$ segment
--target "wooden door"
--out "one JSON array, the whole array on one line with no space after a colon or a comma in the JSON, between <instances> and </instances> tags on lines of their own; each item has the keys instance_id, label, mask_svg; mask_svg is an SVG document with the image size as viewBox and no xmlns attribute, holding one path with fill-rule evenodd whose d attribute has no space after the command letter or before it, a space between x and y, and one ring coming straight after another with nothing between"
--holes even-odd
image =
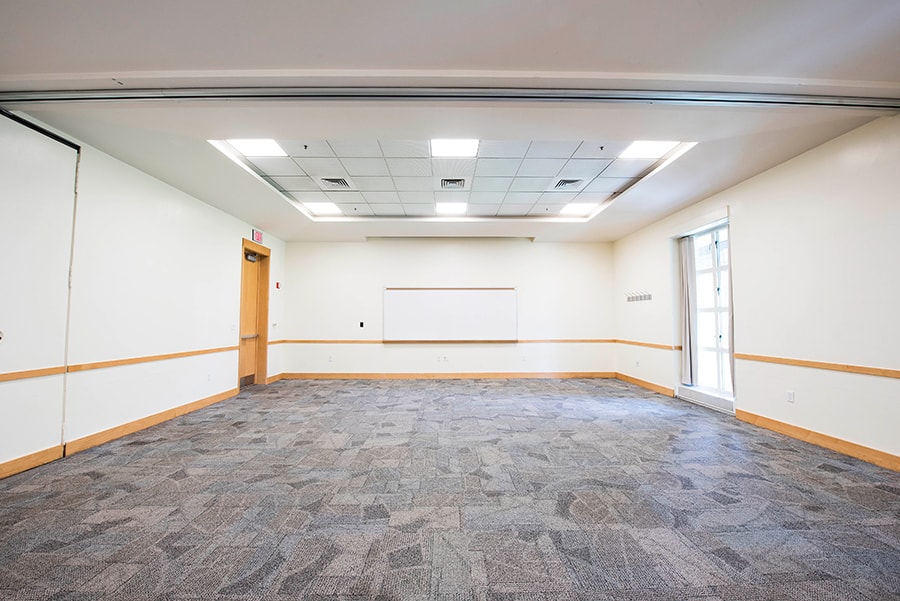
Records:
<instances>
[{"instance_id":1,"label":"wooden door","mask_svg":"<svg viewBox=\"0 0 900 601\"><path fill-rule=\"evenodd\" d=\"M243 248L241 290L239 360L239 385L266 384L267 348L268 270L269 249L244 239Z\"/></svg>"}]
</instances>

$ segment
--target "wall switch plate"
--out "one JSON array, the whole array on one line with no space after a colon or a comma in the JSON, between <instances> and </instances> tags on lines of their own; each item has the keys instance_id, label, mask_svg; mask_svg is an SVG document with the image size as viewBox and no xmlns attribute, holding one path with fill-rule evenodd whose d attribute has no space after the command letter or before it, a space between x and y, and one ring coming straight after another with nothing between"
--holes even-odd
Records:
<instances>
[{"instance_id":1,"label":"wall switch plate","mask_svg":"<svg viewBox=\"0 0 900 601\"><path fill-rule=\"evenodd\" d=\"M787 402L789 403L793 403L795 402L794 391L787 391Z\"/></svg>"}]
</instances>

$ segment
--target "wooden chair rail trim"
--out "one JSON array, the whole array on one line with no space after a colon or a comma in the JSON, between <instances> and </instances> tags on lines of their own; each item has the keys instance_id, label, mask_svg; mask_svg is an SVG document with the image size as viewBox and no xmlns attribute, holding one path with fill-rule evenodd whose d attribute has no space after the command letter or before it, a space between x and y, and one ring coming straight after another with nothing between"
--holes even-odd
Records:
<instances>
[{"instance_id":1,"label":"wooden chair rail trim","mask_svg":"<svg viewBox=\"0 0 900 601\"><path fill-rule=\"evenodd\" d=\"M735 413L736 418L747 423L797 439L892 470L900 472L900 457L892 454L811 430L738 409Z\"/></svg>"},{"instance_id":2,"label":"wooden chair rail trim","mask_svg":"<svg viewBox=\"0 0 900 601\"><path fill-rule=\"evenodd\" d=\"M67 371L70 373L75 372L113 367L180 358L233 351L237 351L239 346L230 346L228 347L222 347L164 354L147 356L124 359L78 364L68 366Z\"/></svg>"},{"instance_id":3,"label":"wooden chair rail trim","mask_svg":"<svg viewBox=\"0 0 900 601\"><path fill-rule=\"evenodd\" d=\"M858 374L900 379L900 370L876 367L805 360L741 353L734 353L735 359L812 368Z\"/></svg>"},{"instance_id":4,"label":"wooden chair rail trim","mask_svg":"<svg viewBox=\"0 0 900 601\"><path fill-rule=\"evenodd\" d=\"M33 378L62 374L66 371L64 366L53 367L5 373L0 374L0 382L12 381L17 380Z\"/></svg>"}]
</instances>

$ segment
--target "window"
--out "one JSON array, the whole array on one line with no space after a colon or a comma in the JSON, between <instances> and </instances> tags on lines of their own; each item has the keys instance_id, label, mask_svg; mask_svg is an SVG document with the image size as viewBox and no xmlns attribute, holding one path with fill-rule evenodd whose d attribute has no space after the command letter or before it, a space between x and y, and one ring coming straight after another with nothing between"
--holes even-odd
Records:
<instances>
[{"instance_id":1,"label":"window","mask_svg":"<svg viewBox=\"0 0 900 601\"><path fill-rule=\"evenodd\" d=\"M693 236L694 248L696 303L695 311L696 315L697 386L730 396L734 395L731 369L731 338L729 247L728 226L724 225Z\"/></svg>"}]
</instances>

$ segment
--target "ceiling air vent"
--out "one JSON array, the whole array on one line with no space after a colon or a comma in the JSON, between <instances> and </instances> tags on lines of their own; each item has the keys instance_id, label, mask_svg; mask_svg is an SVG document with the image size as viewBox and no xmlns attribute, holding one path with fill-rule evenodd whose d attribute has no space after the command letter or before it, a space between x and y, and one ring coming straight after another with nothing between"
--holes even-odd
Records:
<instances>
[{"instance_id":1,"label":"ceiling air vent","mask_svg":"<svg viewBox=\"0 0 900 601\"><path fill-rule=\"evenodd\" d=\"M465 179L441 179L441 189L464 189L465 185Z\"/></svg>"},{"instance_id":2,"label":"ceiling air vent","mask_svg":"<svg viewBox=\"0 0 900 601\"><path fill-rule=\"evenodd\" d=\"M559 179L553 189L556 190L571 190L578 189L581 185L583 181L582 179Z\"/></svg>"},{"instance_id":3,"label":"ceiling air vent","mask_svg":"<svg viewBox=\"0 0 900 601\"><path fill-rule=\"evenodd\" d=\"M321 178L322 187L326 189L339 190L348 190L351 188L349 184L345 178Z\"/></svg>"}]
</instances>

